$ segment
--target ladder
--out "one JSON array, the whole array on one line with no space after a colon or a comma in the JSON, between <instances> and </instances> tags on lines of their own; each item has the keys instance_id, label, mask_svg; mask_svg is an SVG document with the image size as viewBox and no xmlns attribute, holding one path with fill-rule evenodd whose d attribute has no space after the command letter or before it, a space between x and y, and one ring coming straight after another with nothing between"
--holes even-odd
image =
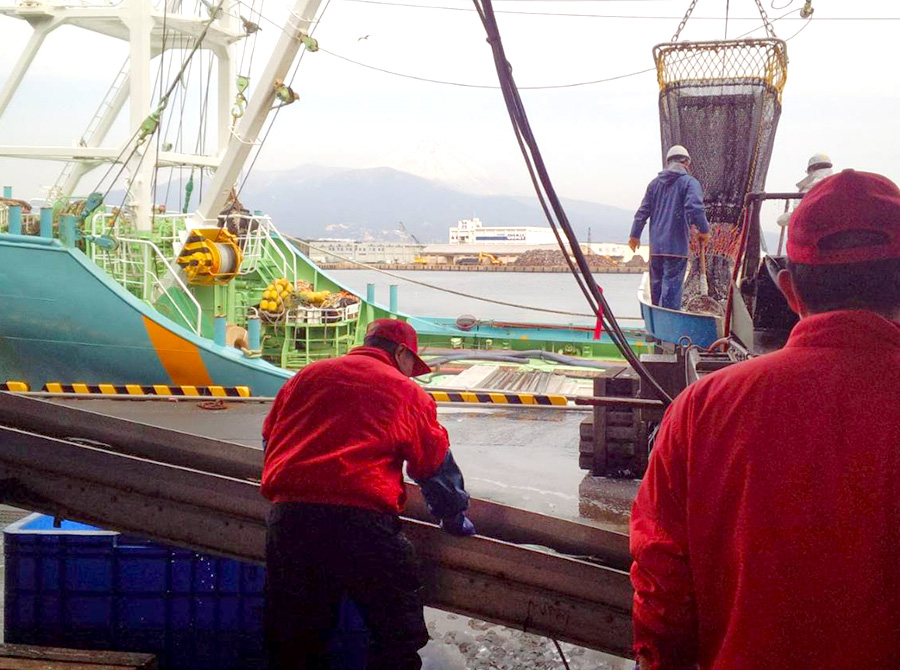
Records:
<instances>
[{"instance_id":1,"label":"ladder","mask_svg":"<svg viewBox=\"0 0 900 670\"><path fill-rule=\"evenodd\" d=\"M79 146L95 146L98 138L95 137L100 126L107 118L109 123L114 119L108 119L109 115L115 112L115 101L124 87L128 84L130 67L130 60L127 56L124 62L90 121L86 129L78 141ZM63 189L75 170L81 163L77 161L67 161L54 185L54 189Z\"/></svg>"}]
</instances>

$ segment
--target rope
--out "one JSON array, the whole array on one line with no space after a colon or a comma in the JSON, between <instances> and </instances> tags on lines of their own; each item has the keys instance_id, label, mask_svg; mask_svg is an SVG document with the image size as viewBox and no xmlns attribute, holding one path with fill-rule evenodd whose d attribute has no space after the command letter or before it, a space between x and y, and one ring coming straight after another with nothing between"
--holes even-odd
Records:
<instances>
[{"instance_id":1,"label":"rope","mask_svg":"<svg viewBox=\"0 0 900 670\"><path fill-rule=\"evenodd\" d=\"M366 263L345 257L333 252L316 246L307 242L301 242L311 249L322 252L346 262L362 267L393 278L433 290L487 303L530 311L587 318L594 318L594 314L574 312L533 306L492 299L447 288L403 276ZM616 317L628 320L642 320L638 317Z\"/></svg>"},{"instance_id":2,"label":"rope","mask_svg":"<svg viewBox=\"0 0 900 670\"><path fill-rule=\"evenodd\" d=\"M433 79L389 70L354 60L320 47L319 51L333 57L361 67L382 73L423 82L467 88L497 90L502 87L496 85L476 84ZM653 72L655 68L650 68L596 80L552 85L530 86L519 86L520 90L547 90L571 88L600 84Z\"/></svg>"},{"instance_id":3,"label":"rope","mask_svg":"<svg viewBox=\"0 0 900 670\"><path fill-rule=\"evenodd\" d=\"M176 87L181 82L185 72L192 61L193 57L200 47L225 0L220 0L218 4L214 9L210 18L205 24L203 29L196 39L192 48L181 68L166 92L161 97L155 113L161 116L162 111L166 108L169 99ZM103 196L104 200L108 197L109 193L128 163L148 136L158 131L159 119L157 124L151 133L142 136L143 124L136 129L134 134L119 154L117 161L124 153L131 142L137 139L127 159L122 162L122 166ZM126 185L123 205L129 194L134 181L134 175ZM147 152L145 151L140 157L135 173L139 171L140 166ZM113 217L113 225L119 214Z\"/></svg>"},{"instance_id":4,"label":"rope","mask_svg":"<svg viewBox=\"0 0 900 670\"><path fill-rule=\"evenodd\" d=\"M725 20L724 39L727 40L728 38L728 26L730 11L730 0L726 0L726 11Z\"/></svg>"},{"instance_id":5,"label":"rope","mask_svg":"<svg viewBox=\"0 0 900 670\"><path fill-rule=\"evenodd\" d=\"M565 670L570 670L570 667L561 647L559 642L555 638L551 638L555 645L561 659L563 663Z\"/></svg>"},{"instance_id":6,"label":"rope","mask_svg":"<svg viewBox=\"0 0 900 670\"><path fill-rule=\"evenodd\" d=\"M271 120L265 133L259 143L259 147L252 160L237 191L237 195L240 196L255 165L257 160L281 110L286 105L281 105L276 108ZM311 38L315 33L320 21L325 14L330 4L330 0L327 0L319 15L319 20L317 21L314 16L306 18L298 16L294 11L290 12L293 17L302 21L309 21L312 26L309 32ZM304 47L299 56L296 65L287 86L291 87L304 57L308 50L305 43L298 37L296 39L302 43ZM260 12L259 16L261 19L265 18ZM280 30L284 31L284 27L278 26ZM271 23L275 23L267 19Z\"/></svg>"},{"instance_id":7,"label":"rope","mask_svg":"<svg viewBox=\"0 0 900 670\"><path fill-rule=\"evenodd\" d=\"M168 3L164 1L163 8L162 37L160 53L159 70L158 68L160 96L162 94L163 88L162 73L164 68L165 56L168 35L167 30L167 17ZM155 225L156 213L156 197L158 181L158 164L154 171L151 182L151 231ZM155 155L158 162L160 149L162 141L162 133L156 132L156 150Z\"/></svg>"}]
</instances>

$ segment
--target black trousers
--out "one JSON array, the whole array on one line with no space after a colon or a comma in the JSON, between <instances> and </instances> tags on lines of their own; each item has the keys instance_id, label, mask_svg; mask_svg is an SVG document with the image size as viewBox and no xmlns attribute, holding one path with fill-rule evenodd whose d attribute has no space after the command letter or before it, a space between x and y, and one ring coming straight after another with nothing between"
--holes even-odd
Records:
<instances>
[{"instance_id":1,"label":"black trousers","mask_svg":"<svg viewBox=\"0 0 900 670\"><path fill-rule=\"evenodd\" d=\"M328 642L337 623L340 603L346 593L358 606L370 633L367 670L419 670L422 663L416 651L427 643L428 635L423 616L422 587L419 566L413 546L400 531L400 521L396 516L351 507L297 503L281 503L273 506L268 517L266 603L265 621L270 670L329 670Z\"/></svg>"}]
</instances>

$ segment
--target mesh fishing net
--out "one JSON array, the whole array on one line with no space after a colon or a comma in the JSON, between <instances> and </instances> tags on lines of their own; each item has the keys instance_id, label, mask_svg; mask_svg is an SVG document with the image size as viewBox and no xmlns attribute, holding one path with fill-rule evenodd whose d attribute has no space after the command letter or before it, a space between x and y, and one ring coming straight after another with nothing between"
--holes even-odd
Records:
<instances>
[{"instance_id":1,"label":"mesh fishing net","mask_svg":"<svg viewBox=\"0 0 900 670\"><path fill-rule=\"evenodd\" d=\"M653 48L661 94L659 100L662 152L677 143L688 148L692 158L692 171L703 187L706 213L713 229L706 251L710 297L726 300L731 275L739 250L741 213L746 193L763 190L781 110L781 97L787 74L786 44L781 40L771 37L763 39L699 42L666 43ZM699 293L699 264L695 262L699 249L693 232L690 268L684 294L685 304Z\"/></svg>"}]
</instances>

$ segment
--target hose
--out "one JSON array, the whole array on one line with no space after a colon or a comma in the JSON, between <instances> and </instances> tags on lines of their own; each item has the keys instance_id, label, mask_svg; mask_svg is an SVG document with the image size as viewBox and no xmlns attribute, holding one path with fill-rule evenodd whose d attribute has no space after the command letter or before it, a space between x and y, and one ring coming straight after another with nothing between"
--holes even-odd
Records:
<instances>
[{"instance_id":1,"label":"hose","mask_svg":"<svg viewBox=\"0 0 900 670\"><path fill-rule=\"evenodd\" d=\"M608 369L609 365L598 361L594 361L541 350L527 350L518 352L507 352L471 351L445 355L430 359L426 362L432 366L441 365L449 362L461 360L482 360L496 362L504 362L520 364L527 363L529 359L538 359L547 360L566 365L604 370Z\"/></svg>"}]
</instances>

